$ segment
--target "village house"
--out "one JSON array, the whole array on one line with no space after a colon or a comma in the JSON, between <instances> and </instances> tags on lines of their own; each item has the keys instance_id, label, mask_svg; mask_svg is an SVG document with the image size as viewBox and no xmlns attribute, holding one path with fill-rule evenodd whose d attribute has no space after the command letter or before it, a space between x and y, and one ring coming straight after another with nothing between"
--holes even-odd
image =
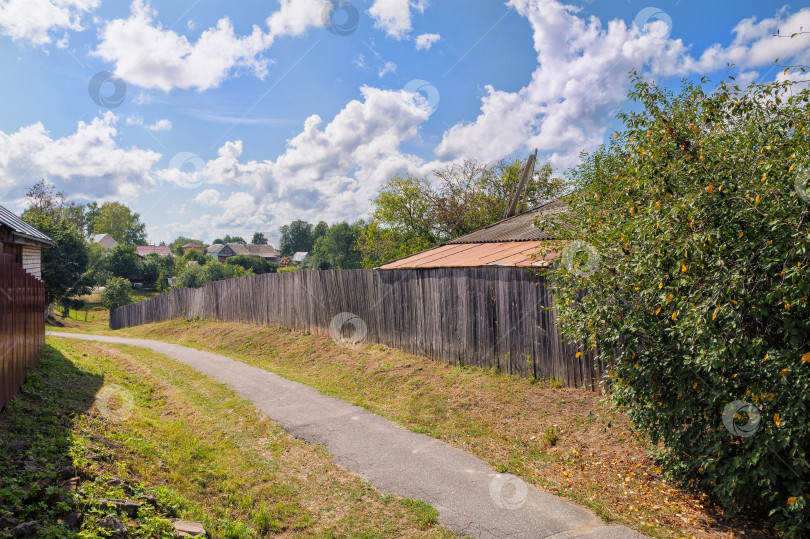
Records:
<instances>
[{"instance_id":1,"label":"village house","mask_svg":"<svg viewBox=\"0 0 810 539\"><path fill-rule=\"evenodd\" d=\"M106 234L97 234L91 237L90 239L93 244L98 244L102 246L107 250L111 249L118 245L118 243L111 235L104 233Z\"/></svg>"},{"instance_id":2,"label":"village house","mask_svg":"<svg viewBox=\"0 0 810 539\"><path fill-rule=\"evenodd\" d=\"M14 261L21 265L26 272L41 280L41 249L51 247L54 243L48 236L23 221L17 216L2 206L0 206L0 253L10 254L14 257Z\"/></svg>"},{"instance_id":3,"label":"village house","mask_svg":"<svg viewBox=\"0 0 810 539\"><path fill-rule=\"evenodd\" d=\"M182 246L184 252L189 250L190 249L196 250L202 254L205 252L205 246L201 245L197 243L190 242Z\"/></svg>"},{"instance_id":4,"label":"village house","mask_svg":"<svg viewBox=\"0 0 810 539\"><path fill-rule=\"evenodd\" d=\"M211 257L223 262L229 257L239 255L255 257L264 259L271 263L278 263L281 254L271 245L246 244L236 243L230 243L228 244L214 244L206 249L206 254Z\"/></svg>"}]
</instances>

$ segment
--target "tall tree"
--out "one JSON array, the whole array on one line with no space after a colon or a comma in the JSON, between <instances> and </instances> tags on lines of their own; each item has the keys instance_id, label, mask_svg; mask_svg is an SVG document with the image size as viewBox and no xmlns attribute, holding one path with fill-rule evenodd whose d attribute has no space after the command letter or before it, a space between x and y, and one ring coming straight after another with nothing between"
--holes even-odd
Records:
<instances>
[{"instance_id":1,"label":"tall tree","mask_svg":"<svg viewBox=\"0 0 810 539\"><path fill-rule=\"evenodd\" d=\"M296 220L287 225L282 226L280 230L281 235L280 240L280 251L283 256L290 256L299 251L311 251L313 246L312 231L314 225L302 220Z\"/></svg>"},{"instance_id":2,"label":"tall tree","mask_svg":"<svg viewBox=\"0 0 810 539\"><path fill-rule=\"evenodd\" d=\"M317 269L356 269L361 267L362 255L358 247L357 242L364 223L361 221L352 225L344 222L332 226L316 241L312 251L312 266Z\"/></svg>"},{"instance_id":3,"label":"tall tree","mask_svg":"<svg viewBox=\"0 0 810 539\"><path fill-rule=\"evenodd\" d=\"M45 287L46 303L67 304L70 297L89 293L89 279L86 273L88 266L88 245L80 228L70 211L65 210L75 206L68 202L64 194L57 192L43 180L32 187L27 193L31 206L21 215L22 219L50 237L54 242L53 247L41 250L41 274Z\"/></svg>"},{"instance_id":4,"label":"tall tree","mask_svg":"<svg viewBox=\"0 0 810 539\"><path fill-rule=\"evenodd\" d=\"M98 213L93 220L93 229L95 234L109 234L120 244L135 246L140 245L146 245L145 225L141 223L139 214L131 211L126 205L116 202L106 202L98 209Z\"/></svg>"},{"instance_id":5,"label":"tall tree","mask_svg":"<svg viewBox=\"0 0 810 539\"><path fill-rule=\"evenodd\" d=\"M260 232L255 232L252 239L251 243L257 245L267 245L268 241L264 234Z\"/></svg>"},{"instance_id":6,"label":"tall tree","mask_svg":"<svg viewBox=\"0 0 810 539\"><path fill-rule=\"evenodd\" d=\"M326 233L330 226L324 221L320 221L315 226L312 231L312 235L313 245L314 247L314 242L316 242L318 238L322 237Z\"/></svg>"}]
</instances>

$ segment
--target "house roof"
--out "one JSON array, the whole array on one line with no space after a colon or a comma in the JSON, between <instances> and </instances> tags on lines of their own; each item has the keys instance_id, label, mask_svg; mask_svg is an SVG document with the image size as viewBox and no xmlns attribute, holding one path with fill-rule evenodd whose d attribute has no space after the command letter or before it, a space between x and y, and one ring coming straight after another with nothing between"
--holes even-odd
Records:
<instances>
[{"instance_id":1,"label":"house roof","mask_svg":"<svg viewBox=\"0 0 810 539\"><path fill-rule=\"evenodd\" d=\"M250 256L251 254L247 246L247 245L239 243L230 243L226 245L232 250L235 255L239 255Z\"/></svg>"},{"instance_id":2,"label":"house roof","mask_svg":"<svg viewBox=\"0 0 810 539\"><path fill-rule=\"evenodd\" d=\"M566 206L562 198L557 200L535 207L512 217L502 220L466 235L450 240L445 244L476 243L482 243L512 241L533 241L554 239L553 234L542 230L534 225L537 218L545 214L562 210Z\"/></svg>"},{"instance_id":3,"label":"house roof","mask_svg":"<svg viewBox=\"0 0 810 539\"><path fill-rule=\"evenodd\" d=\"M248 244L248 248L252 256L259 256L265 258L274 258L279 256L279 252L271 245Z\"/></svg>"},{"instance_id":4,"label":"house roof","mask_svg":"<svg viewBox=\"0 0 810 539\"><path fill-rule=\"evenodd\" d=\"M556 257L556 253L546 253L544 257L538 254L539 248L548 244L545 240L529 241L446 244L382 265L378 269L418 269L456 267L502 266L533 267L546 267Z\"/></svg>"},{"instance_id":5,"label":"house roof","mask_svg":"<svg viewBox=\"0 0 810 539\"><path fill-rule=\"evenodd\" d=\"M17 216L2 206L0 206L0 224L4 225L11 229L13 234L19 237L49 245L53 245L53 240L37 229L25 222Z\"/></svg>"},{"instance_id":6,"label":"house roof","mask_svg":"<svg viewBox=\"0 0 810 539\"><path fill-rule=\"evenodd\" d=\"M224 244L214 244L206 248L206 252L209 254L219 254L222 250L227 248L228 246Z\"/></svg>"},{"instance_id":7,"label":"house roof","mask_svg":"<svg viewBox=\"0 0 810 539\"><path fill-rule=\"evenodd\" d=\"M197 248L204 249L204 246L199 244L199 243L190 242L182 246L184 249L191 248Z\"/></svg>"},{"instance_id":8,"label":"house roof","mask_svg":"<svg viewBox=\"0 0 810 539\"><path fill-rule=\"evenodd\" d=\"M535 222L544 215L562 210L566 207L562 198L549 203L535 207L512 217L497 222L472 233L456 238L436 247L381 265L378 269L417 269L453 267L506 266L533 267L546 267L559 255L556 251L541 252L541 247L548 248L554 239L554 235L535 226Z\"/></svg>"},{"instance_id":9,"label":"house roof","mask_svg":"<svg viewBox=\"0 0 810 539\"><path fill-rule=\"evenodd\" d=\"M148 245L144 246L136 246L136 253L141 256L145 256L149 254L154 253L161 255L161 256L172 255L170 247L166 246L161 246Z\"/></svg>"},{"instance_id":10,"label":"house roof","mask_svg":"<svg viewBox=\"0 0 810 539\"><path fill-rule=\"evenodd\" d=\"M302 262L308 255L309 257L309 252L297 252L292 256L292 261L298 263Z\"/></svg>"}]
</instances>

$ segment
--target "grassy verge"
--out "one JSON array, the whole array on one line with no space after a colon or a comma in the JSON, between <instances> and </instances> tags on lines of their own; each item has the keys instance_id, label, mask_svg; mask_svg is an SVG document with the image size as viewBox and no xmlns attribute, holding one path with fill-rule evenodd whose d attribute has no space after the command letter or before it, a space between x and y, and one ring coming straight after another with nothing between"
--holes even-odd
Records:
<instances>
[{"instance_id":1,"label":"grassy verge","mask_svg":"<svg viewBox=\"0 0 810 539\"><path fill-rule=\"evenodd\" d=\"M588 506L608 521L620 522L657 537L733 537L768 534L765 524L726 518L706 497L694 495L667 480L648 457L646 441L632 431L625 417L611 408L600 395L576 389L561 388L553 382L534 382L482 369L451 366L376 345L366 345L354 350L344 349L326 337L277 327L255 326L235 323L172 321L117 331L113 334L164 340L224 354L312 386L325 393L369 409L413 431L425 433L485 459L498 470L511 472L546 490Z\"/></svg>"},{"instance_id":2,"label":"grassy verge","mask_svg":"<svg viewBox=\"0 0 810 539\"><path fill-rule=\"evenodd\" d=\"M202 521L212 537L259 537L271 534L295 536L451 536L448 531L435 526L437 511L422 502L381 495L363 480L336 467L324 449L295 440L227 387L157 353L131 347L50 339L38 366L29 374L22 393L0 414L0 537L10 537L9 530L19 523L36 522L39 537L107 537L112 533L101 528L101 520L112 512L127 526L127 537L171 537L170 517ZM141 505L130 513L100 501L105 498L134 500Z\"/></svg>"}]
</instances>

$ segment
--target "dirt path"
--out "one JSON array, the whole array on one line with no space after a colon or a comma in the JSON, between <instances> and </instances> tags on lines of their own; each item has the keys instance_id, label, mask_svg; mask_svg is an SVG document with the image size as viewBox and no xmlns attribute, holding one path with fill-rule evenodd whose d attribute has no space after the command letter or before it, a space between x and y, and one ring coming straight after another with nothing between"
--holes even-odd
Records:
<instances>
[{"instance_id":1,"label":"dirt path","mask_svg":"<svg viewBox=\"0 0 810 539\"><path fill-rule=\"evenodd\" d=\"M125 344L149 348L192 367L213 378L228 385L295 436L311 443L323 444L341 467L361 476L382 492L426 501L439 510L439 523L461 534L477 537L575 538L631 538L644 536L625 527L608 526L590 511L543 492L510 474L497 474L483 461L427 436L408 431L364 409L322 394L310 387L224 356L160 341L56 332L47 332L49 336Z\"/></svg>"}]
</instances>

